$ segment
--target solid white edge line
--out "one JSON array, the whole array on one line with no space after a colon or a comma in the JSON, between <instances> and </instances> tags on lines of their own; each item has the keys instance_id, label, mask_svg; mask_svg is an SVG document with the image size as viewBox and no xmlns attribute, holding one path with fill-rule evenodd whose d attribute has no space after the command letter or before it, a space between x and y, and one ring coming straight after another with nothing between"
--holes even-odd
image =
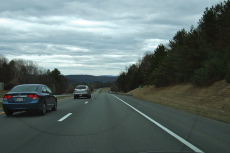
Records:
<instances>
[{"instance_id":1,"label":"solid white edge line","mask_svg":"<svg viewBox=\"0 0 230 153\"><path fill-rule=\"evenodd\" d=\"M60 122L64 120L71 115L73 114L71 113L69 113L63 117L62 118L58 120Z\"/></svg>"},{"instance_id":2,"label":"solid white edge line","mask_svg":"<svg viewBox=\"0 0 230 153\"><path fill-rule=\"evenodd\" d=\"M118 97L114 95L113 96L115 97L125 104L127 105L140 114L146 118L150 121L155 124L169 134L184 144L194 151L196 152L203 153L203 151L198 148L181 137L177 135L162 125L149 117L143 113L127 103Z\"/></svg>"}]
</instances>

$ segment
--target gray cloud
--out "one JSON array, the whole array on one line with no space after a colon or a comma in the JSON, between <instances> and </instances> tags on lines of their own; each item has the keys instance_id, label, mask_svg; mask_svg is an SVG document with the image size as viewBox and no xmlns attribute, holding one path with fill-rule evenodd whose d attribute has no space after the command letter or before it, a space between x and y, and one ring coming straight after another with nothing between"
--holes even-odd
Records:
<instances>
[{"instance_id":1,"label":"gray cloud","mask_svg":"<svg viewBox=\"0 0 230 153\"><path fill-rule=\"evenodd\" d=\"M48 69L58 68L64 74L118 75L126 66L134 63L147 51L152 51L161 43L165 44L170 40L177 31L183 28L189 30L191 25L196 26L206 7L210 7L220 1L218 0L195 0L191 1L179 0L141 0L123 0L119 1L115 0L108 0L104 1L98 0L81 0L77 1L73 0L49 0L45 2L30 0L10 0L1 2L0 9L0 56L4 56L10 59L21 58L35 61L38 65Z\"/></svg>"}]
</instances>

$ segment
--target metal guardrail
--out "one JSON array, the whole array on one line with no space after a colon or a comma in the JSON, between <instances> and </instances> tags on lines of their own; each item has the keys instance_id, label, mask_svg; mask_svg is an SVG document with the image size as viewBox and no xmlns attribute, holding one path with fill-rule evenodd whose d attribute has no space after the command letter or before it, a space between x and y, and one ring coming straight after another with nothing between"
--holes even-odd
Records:
<instances>
[{"instance_id":1,"label":"metal guardrail","mask_svg":"<svg viewBox=\"0 0 230 153\"><path fill-rule=\"evenodd\" d=\"M55 95L53 96L59 97L68 96L72 96L72 94L66 94L64 95ZM0 98L0 105L2 103L3 99L4 98Z\"/></svg>"},{"instance_id":2,"label":"metal guardrail","mask_svg":"<svg viewBox=\"0 0 230 153\"><path fill-rule=\"evenodd\" d=\"M3 98L0 98L0 110L2 110L2 104Z\"/></svg>"},{"instance_id":3,"label":"metal guardrail","mask_svg":"<svg viewBox=\"0 0 230 153\"><path fill-rule=\"evenodd\" d=\"M64 95L54 95L57 97L70 96L72 96L72 94L68 94ZM0 98L0 103L2 103L3 99L4 98Z\"/></svg>"},{"instance_id":4,"label":"metal guardrail","mask_svg":"<svg viewBox=\"0 0 230 153\"><path fill-rule=\"evenodd\" d=\"M109 93L112 94L116 94L129 96L133 96L133 94L127 93L122 93L114 92Z\"/></svg>"},{"instance_id":5,"label":"metal guardrail","mask_svg":"<svg viewBox=\"0 0 230 153\"><path fill-rule=\"evenodd\" d=\"M66 94L64 95L54 95L55 97L59 97L68 96L72 96L74 94Z\"/></svg>"}]
</instances>

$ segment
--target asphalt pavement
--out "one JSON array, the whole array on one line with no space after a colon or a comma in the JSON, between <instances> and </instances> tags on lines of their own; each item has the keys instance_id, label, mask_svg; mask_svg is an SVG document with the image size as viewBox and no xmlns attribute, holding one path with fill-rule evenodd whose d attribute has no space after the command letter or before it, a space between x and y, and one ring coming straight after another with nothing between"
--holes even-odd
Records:
<instances>
[{"instance_id":1,"label":"asphalt pavement","mask_svg":"<svg viewBox=\"0 0 230 153\"><path fill-rule=\"evenodd\" d=\"M58 107L57 111L50 111L44 116L40 116L35 113L18 112L11 117L6 117L4 113L0 111L0 153L38 153L42 152L46 153L91 152L107 153L114 152L124 153L141 152L224 152L230 152L230 125L184 112L157 104L127 96L104 93L99 94L99 90L92 95L92 99L77 99L69 98L58 101Z\"/></svg>"}]
</instances>

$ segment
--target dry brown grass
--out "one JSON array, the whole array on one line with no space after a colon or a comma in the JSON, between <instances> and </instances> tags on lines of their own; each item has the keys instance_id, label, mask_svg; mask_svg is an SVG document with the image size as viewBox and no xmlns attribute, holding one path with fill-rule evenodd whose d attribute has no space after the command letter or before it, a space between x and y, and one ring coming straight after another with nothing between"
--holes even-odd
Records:
<instances>
[{"instance_id":1,"label":"dry brown grass","mask_svg":"<svg viewBox=\"0 0 230 153\"><path fill-rule=\"evenodd\" d=\"M157 88L153 86L146 86L140 90L141 89L136 89L130 92L136 97L142 99L150 101L168 106L181 110L200 115L206 117L229 123L230 123L230 85L225 81L219 81L211 86L204 88L193 87L191 84L179 85L171 86L169 87Z\"/></svg>"},{"instance_id":2,"label":"dry brown grass","mask_svg":"<svg viewBox=\"0 0 230 153\"><path fill-rule=\"evenodd\" d=\"M101 89L100 93L104 93L105 91L110 90L109 86L108 88L105 88Z\"/></svg>"}]
</instances>

